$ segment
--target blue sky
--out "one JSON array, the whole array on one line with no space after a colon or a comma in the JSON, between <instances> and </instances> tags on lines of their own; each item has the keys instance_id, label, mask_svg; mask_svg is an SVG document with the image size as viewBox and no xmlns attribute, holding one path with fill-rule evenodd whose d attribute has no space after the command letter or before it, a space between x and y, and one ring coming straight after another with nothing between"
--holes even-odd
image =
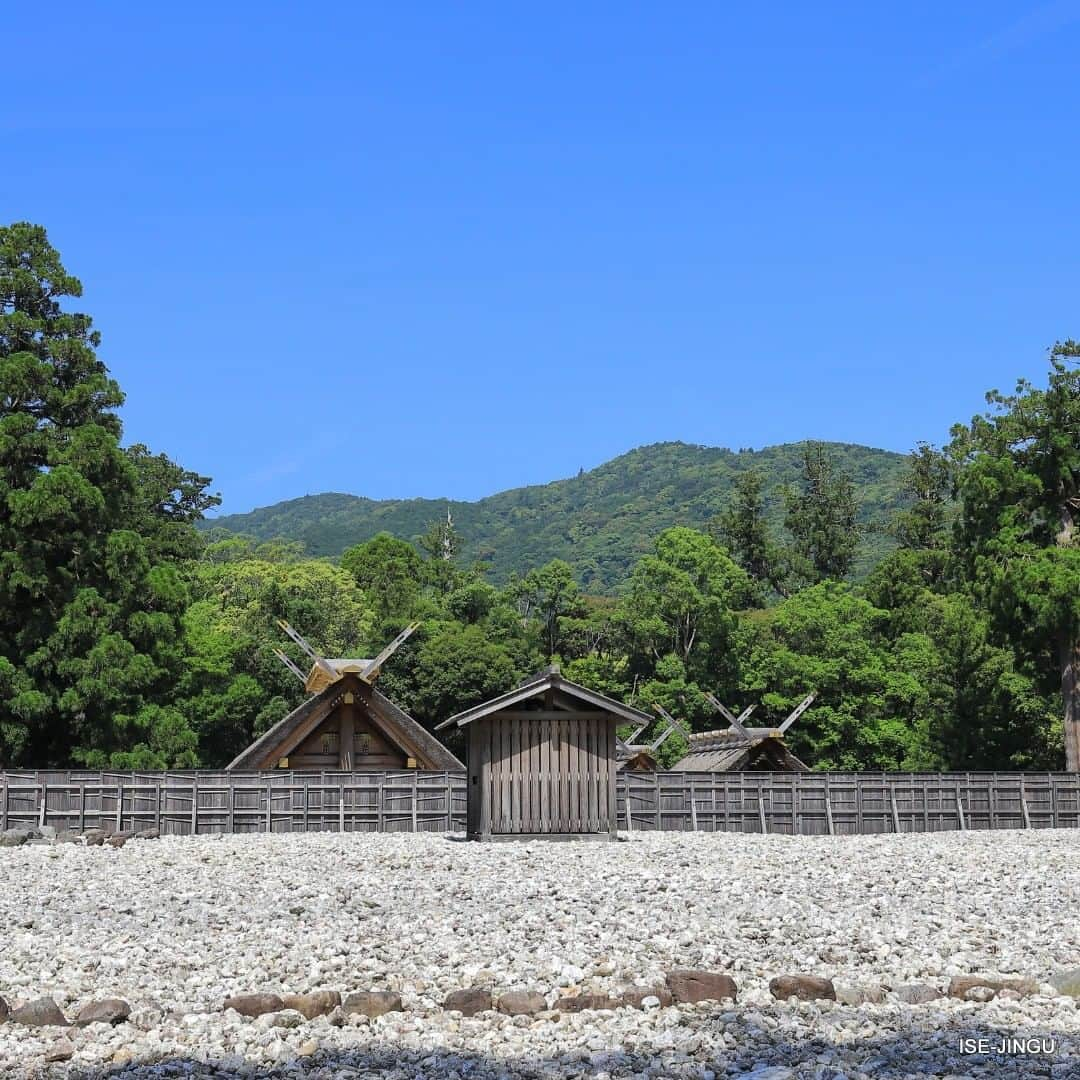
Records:
<instances>
[{"instance_id":1,"label":"blue sky","mask_svg":"<svg viewBox=\"0 0 1080 1080\"><path fill-rule=\"evenodd\" d=\"M979 3L802 4L630 3L188 4L167 12L135 3L22 5L5 12L0 219L39 221L86 287L83 303L104 335L101 354L126 392L125 434L213 477L228 512L328 489L378 497L474 497L570 475L635 446L668 439L738 448L815 437L907 450L982 408L984 390L1044 375L1046 346L1080 331L1079 2Z\"/></svg>"}]
</instances>

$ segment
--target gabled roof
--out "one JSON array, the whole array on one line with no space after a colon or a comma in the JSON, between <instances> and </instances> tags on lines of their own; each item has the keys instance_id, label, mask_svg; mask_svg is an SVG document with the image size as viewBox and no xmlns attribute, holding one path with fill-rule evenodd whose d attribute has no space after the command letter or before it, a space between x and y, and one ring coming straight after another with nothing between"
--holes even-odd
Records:
<instances>
[{"instance_id":1,"label":"gabled roof","mask_svg":"<svg viewBox=\"0 0 1080 1080\"><path fill-rule=\"evenodd\" d=\"M227 766L227 770L256 769L270 756L288 756L277 749L289 745L298 733L305 734L312 724L317 726L332 710L347 688L359 693L368 714L394 744L416 759L420 769L462 772L465 765L420 724L372 686L354 678L346 680L344 676L301 704L257 739Z\"/></svg>"},{"instance_id":2,"label":"gabled roof","mask_svg":"<svg viewBox=\"0 0 1080 1080\"><path fill-rule=\"evenodd\" d=\"M535 697L549 690L555 690L629 723L652 722L652 716L564 678L557 665L553 664L511 691L457 714L437 725L436 731L452 726L463 727L474 721Z\"/></svg>"},{"instance_id":3,"label":"gabled roof","mask_svg":"<svg viewBox=\"0 0 1080 1080\"><path fill-rule=\"evenodd\" d=\"M788 749L779 730L775 728L746 728L741 732L733 729L696 733L690 736L688 753L679 761L670 767L672 771L716 772L741 770L752 767L751 762L760 756L767 758L772 768L787 771L809 771L808 767Z\"/></svg>"}]
</instances>

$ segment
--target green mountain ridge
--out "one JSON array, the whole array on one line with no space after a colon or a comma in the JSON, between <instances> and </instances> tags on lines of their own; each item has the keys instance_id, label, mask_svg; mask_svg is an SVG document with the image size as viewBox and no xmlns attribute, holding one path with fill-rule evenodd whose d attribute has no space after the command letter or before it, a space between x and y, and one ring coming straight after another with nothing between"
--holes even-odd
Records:
<instances>
[{"instance_id":1,"label":"green mountain ridge","mask_svg":"<svg viewBox=\"0 0 1080 1080\"><path fill-rule=\"evenodd\" d=\"M262 541L279 538L302 542L310 556L336 558L347 548L384 531L413 542L450 509L461 543L459 560L464 566L480 559L489 563L494 584L559 557L570 563L586 591L612 593L662 530L675 524L705 529L725 505L737 476L751 468L761 469L766 481L767 515L779 535L784 510L779 488L799 480L803 443L784 444L756 450L739 450L667 442L636 448L576 477L504 491L475 501L436 499L378 500L342 493L310 495L239 514L225 515L205 521L202 528L220 528ZM901 483L907 467L907 455L853 444L824 443L854 480L860 501L860 522L867 527L853 574L863 576L893 545L881 530L905 500Z\"/></svg>"}]
</instances>

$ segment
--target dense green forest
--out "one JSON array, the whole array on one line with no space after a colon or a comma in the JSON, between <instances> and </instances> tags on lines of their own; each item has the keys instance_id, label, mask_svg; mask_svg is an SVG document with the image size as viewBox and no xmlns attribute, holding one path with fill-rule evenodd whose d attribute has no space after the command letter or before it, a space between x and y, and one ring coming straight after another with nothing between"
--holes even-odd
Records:
<instances>
[{"instance_id":1,"label":"dense green forest","mask_svg":"<svg viewBox=\"0 0 1080 1080\"><path fill-rule=\"evenodd\" d=\"M284 537L301 543L308 555L339 557L346 549L384 532L415 542L435 518L445 518L448 509L460 534L462 563L486 562L489 580L497 585L557 558L570 563L581 586L591 593L615 594L626 581L636 561L650 551L657 534L676 524L707 530L725 505L737 480L749 472L760 472L764 482L764 512L771 526L779 529L783 515L782 490L800 476L802 448L796 444L742 451L665 442L636 449L572 479L506 491L475 502L422 499L380 501L334 493L306 496L241 514L219 516L203 524L266 541ZM825 444L859 489L859 522L864 527L854 568L855 579L863 577L892 547L886 526L903 501L904 455L849 444Z\"/></svg>"},{"instance_id":2,"label":"dense green forest","mask_svg":"<svg viewBox=\"0 0 1080 1080\"><path fill-rule=\"evenodd\" d=\"M445 504L365 504L411 508L412 518L376 517L359 527L351 516L363 500L322 495L314 513L240 521L248 536L198 526L218 500L207 494L208 481L141 445L124 446L117 411L124 396L96 354L100 339L89 318L60 304L82 293L39 226L0 227L0 766L219 767L302 698L302 688L272 654L276 646L305 662L274 626L286 618L329 656L371 655L411 619L422 624L380 677L381 687L427 726L506 688L554 657L571 678L644 707L659 703L700 730L718 725L703 694L711 690L733 708L760 701L758 717L779 719L811 689L818 697L791 733L794 752L819 768L961 769L1079 768L1076 718L1080 715L1080 553L1073 522L1080 503L1080 347L1069 341L1051 349L1046 387L1019 384L1014 395L988 394L988 412L954 428L943 450L920 445L907 459L819 442L741 454L671 444L639 450L577 479L455 506L455 525L445 521ZM674 737L663 746L668 761L683 750ZM325 500L340 500L341 520L326 511Z\"/></svg>"}]
</instances>

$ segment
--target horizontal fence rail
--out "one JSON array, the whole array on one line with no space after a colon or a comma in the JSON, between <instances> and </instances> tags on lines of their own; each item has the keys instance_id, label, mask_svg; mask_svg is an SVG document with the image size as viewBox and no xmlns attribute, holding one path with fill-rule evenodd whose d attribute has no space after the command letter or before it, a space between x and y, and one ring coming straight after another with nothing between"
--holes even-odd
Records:
<instances>
[{"instance_id":1,"label":"horizontal fence rail","mask_svg":"<svg viewBox=\"0 0 1080 1080\"><path fill-rule=\"evenodd\" d=\"M466 828L466 774L410 770L371 772L171 772L23 771L0 771L0 828L51 826L62 832L95 828L115 832L156 829L163 834L332 831L349 832L461 832ZM1080 773L967 773L943 774L849 773L623 773L617 776L618 823L622 830L749 832L797 835L835 835L938 831L1080 827Z\"/></svg>"}]
</instances>

